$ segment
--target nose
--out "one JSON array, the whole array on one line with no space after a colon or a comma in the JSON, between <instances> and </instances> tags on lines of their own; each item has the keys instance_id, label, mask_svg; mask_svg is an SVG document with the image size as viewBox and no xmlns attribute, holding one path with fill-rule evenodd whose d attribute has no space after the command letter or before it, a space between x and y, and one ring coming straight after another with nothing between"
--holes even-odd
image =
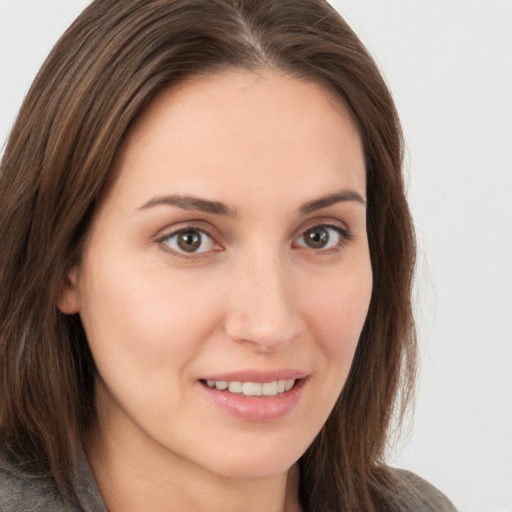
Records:
<instances>
[{"instance_id":1,"label":"nose","mask_svg":"<svg viewBox=\"0 0 512 512\"><path fill-rule=\"evenodd\" d=\"M298 305L298 296L294 285L293 272L279 257L260 251L241 261L232 272L227 292L229 296L227 303L229 304L225 319L225 330L228 337L232 340L250 345L262 352L268 352L281 349L299 336L302 326Z\"/></svg>"}]
</instances>

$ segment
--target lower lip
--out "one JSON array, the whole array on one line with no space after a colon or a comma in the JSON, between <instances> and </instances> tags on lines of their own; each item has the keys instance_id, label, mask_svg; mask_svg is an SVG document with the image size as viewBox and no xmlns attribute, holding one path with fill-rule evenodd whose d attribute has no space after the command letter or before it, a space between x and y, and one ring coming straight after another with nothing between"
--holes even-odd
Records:
<instances>
[{"instance_id":1,"label":"lower lip","mask_svg":"<svg viewBox=\"0 0 512 512\"><path fill-rule=\"evenodd\" d=\"M219 407L234 416L249 422L254 422L258 423L274 421L287 415L293 410L299 401L307 379L299 379L291 390L272 396L246 396L242 394L237 394L226 391L220 391L214 388L210 388L201 382L199 384L208 397Z\"/></svg>"}]
</instances>

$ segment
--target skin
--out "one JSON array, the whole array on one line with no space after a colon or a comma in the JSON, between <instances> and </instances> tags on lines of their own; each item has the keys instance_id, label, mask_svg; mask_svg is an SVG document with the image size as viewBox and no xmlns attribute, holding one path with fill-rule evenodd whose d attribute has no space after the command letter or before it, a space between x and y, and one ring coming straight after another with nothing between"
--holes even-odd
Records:
<instances>
[{"instance_id":1,"label":"skin","mask_svg":"<svg viewBox=\"0 0 512 512\"><path fill-rule=\"evenodd\" d=\"M297 461L321 429L345 383L369 305L372 277L366 229L365 172L361 138L345 107L321 86L271 71L231 71L195 79L160 94L142 114L124 142L113 170L115 179L96 212L80 263L71 270L59 306L65 314L79 311L97 367L97 420L86 445L90 463L109 511L299 511ZM255 422L232 416L209 399L200 380L208 375L251 369L264 371L284 368L299 370L307 376L299 400L289 413L273 421ZM166 195L192 196L226 205L227 214L202 211L186 203L179 206L154 201ZM202 240L196 253L180 250L175 231L189 227ZM303 234L317 225L312 234L327 237L325 248L312 248ZM341 192L341 196L321 204L314 201ZM346 238L335 229L351 233Z\"/></svg>"}]
</instances>

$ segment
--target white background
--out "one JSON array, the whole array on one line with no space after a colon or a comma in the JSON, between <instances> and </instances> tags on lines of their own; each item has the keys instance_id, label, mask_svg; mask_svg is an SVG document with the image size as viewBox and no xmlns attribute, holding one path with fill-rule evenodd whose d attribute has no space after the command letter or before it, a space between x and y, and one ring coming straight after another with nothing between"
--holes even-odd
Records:
<instances>
[{"instance_id":1,"label":"white background","mask_svg":"<svg viewBox=\"0 0 512 512\"><path fill-rule=\"evenodd\" d=\"M333 2L372 52L393 92L403 122L407 146L406 168L409 185L409 197L417 228L420 254L417 282L417 312L422 360L415 415L410 434L390 451L391 463L419 473L444 491L463 512L512 512L512 0L337 0ZM88 2L84 0L0 0L0 146L4 141L20 103L41 63L61 33Z\"/></svg>"}]
</instances>

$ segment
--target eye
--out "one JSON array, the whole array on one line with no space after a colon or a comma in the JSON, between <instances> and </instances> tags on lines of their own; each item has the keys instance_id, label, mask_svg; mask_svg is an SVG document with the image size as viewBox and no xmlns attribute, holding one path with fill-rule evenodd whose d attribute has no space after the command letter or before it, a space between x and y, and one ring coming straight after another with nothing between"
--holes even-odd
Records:
<instances>
[{"instance_id":1,"label":"eye","mask_svg":"<svg viewBox=\"0 0 512 512\"><path fill-rule=\"evenodd\" d=\"M214 250L218 247L215 241L208 234L201 230L193 228L185 228L166 236L160 241L173 251L177 253L186 254L198 254L208 252Z\"/></svg>"},{"instance_id":2,"label":"eye","mask_svg":"<svg viewBox=\"0 0 512 512\"><path fill-rule=\"evenodd\" d=\"M295 245L316 250L326 250L335 248L341 246L345 240L350 239L350 234L345 230L338 226L318 225L308 229L296 240Z\"/></svg>"}]
</instances>

